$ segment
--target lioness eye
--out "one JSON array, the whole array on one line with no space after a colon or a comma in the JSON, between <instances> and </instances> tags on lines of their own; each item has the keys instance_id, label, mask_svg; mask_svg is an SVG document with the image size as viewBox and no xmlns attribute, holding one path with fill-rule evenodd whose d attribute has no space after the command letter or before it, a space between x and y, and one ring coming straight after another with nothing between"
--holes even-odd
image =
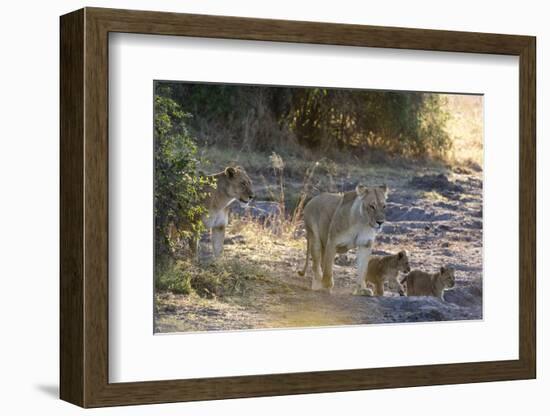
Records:
<instances>
[{"instance_id":1,"label":"lioness eye","mask_svg":"<svg viewBox=\"0 0 550 416\"><path fill-rule=\"evenodd\" d=\"M375 208L375 206L374 205L370 205L370 207L373 211Z\"/></svg>"}]
</instances>

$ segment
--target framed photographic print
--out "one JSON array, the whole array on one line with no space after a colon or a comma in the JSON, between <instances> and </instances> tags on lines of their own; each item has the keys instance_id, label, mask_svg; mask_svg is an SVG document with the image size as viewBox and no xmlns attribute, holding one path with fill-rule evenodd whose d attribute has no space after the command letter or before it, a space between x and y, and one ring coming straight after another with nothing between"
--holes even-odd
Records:
<instances>
[{"instance_id":1,"label":"framed photographic print","mask_svg":"<svg viewBox=\"0 0 550 416\"><path fill-rule=\"evenodd\" d=\"M60 317L61 399L85 407L91 407L522 379L536 377L535 288L535 37L90 8L61 16L61 294Z\"/></svg>"}]
</instances>

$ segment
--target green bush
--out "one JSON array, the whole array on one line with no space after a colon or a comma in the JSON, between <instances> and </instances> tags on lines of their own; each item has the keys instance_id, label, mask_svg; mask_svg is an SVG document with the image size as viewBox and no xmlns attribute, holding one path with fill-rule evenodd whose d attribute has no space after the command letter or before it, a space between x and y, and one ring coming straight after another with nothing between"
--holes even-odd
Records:
<instances>
[{"instance_id":1,"label":"green bush","mask_svg":"<svg viewBox=\"0 0 550 416\"><path fill-rule=\"evenodd\" d=\"M165 267L157 272L155 275L155 284L156 292L163 291L169 291L175 294L180 294L189 295L193 290L191 284L191 274L181 268L176 266L177 267Z\"/></svg>"},{"instance_id":2,"label":"green bush","mask_svg":"<svg viewBox=\"0 0 550 416\"><path fill-rule=\"evenodd\" d=\"M205 191L206 185L211 185L209 179L198 174L197 167L200 161L197 157L197 147L190 135L186 124L191 116L183 111L175 101L168 97L169 90L165 87L162 95L155 95L154 102L154 169L155 173L154 188L155 246L156 261L160 261L171 254L170 228L174 226L183 240L198 236L202 229L201 217L206 211L202 203L206 195Z\"/></svg>"},{"instance_id":3,"label":"green bush","mask_svg":"<svg viewBox=\"0 0 550 416\"><path fill-rule=\"evenodd\" d=\"M363 150L375 149L406 156L441 156L450 148L450 139L444 128L446 124L448 115L443 110L439 95L426 93L408 92L317 89L298 89L294 91L291 107L286 117L289 124L299 140L304 146L326 150L333 148L341 150L352 148Z\"/></svg>"},{"instance_id":4,"label":"green bush","mask_svg":"<svg viewBox=\"0 0 550 416\"><path fill-rule=\"evenodd\" d=\"M189 122L189 126L196 134L199 143L232 146L254 150L283 152L289 149L316 149L324 152L328 150L347 150L368 152L372 150L381 150L389 153L415 157L444 155L450 149L450 139L445 130L448 115L444 110L441 95L430 93L318 88L249 86L179 83L166 83L159 86L159 93L174 100L185 110L195 115ZM162 85L170 85L169 89L161 90Z\"/></svg>"}]
</instances>

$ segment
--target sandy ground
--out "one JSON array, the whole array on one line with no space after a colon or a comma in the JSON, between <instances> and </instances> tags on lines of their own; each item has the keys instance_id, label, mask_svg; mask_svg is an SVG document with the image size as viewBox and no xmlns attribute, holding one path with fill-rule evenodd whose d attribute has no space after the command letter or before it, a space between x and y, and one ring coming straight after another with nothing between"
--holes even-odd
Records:
<instances>
[{"instance_id":1,"label":"sandy ground","mask_svg":"<svg viewBox=\"0 0 550 416\"><path fill-rule=\"evenodd\" d=\"M245 226L238 220L233 221L227 232L224 259L251 262L265 270L266 275L261 279L247 281L244 289L232 295L209 299L194 295L157 294L156 311L156 332L165 332L227 330L386 323L482 319L482 173L462 170L453 172L413 170L394 175L389 172L382 173L380 178L370 178L373 184L384 180L390 187L386 210L387 221L374 246L374 254L394 253L402 249L408 250L411 268L434 272L442 265L453 266L456 271L456 286L445 292L445 301L427 297L401 297L387 286L384 297L355 296L355 251L337 257L334 270L335 286L332 294L310 291L311 268L303 278L295 272L302 267L305 257L305 238L299 226L292 238L278 236ZM259 202L247 210L255 215L269 209L270 204ZM354 183L343 178L339 181L342 188L353 189ZM243 207L236 207L235 211L242 213Z\"/></svg>"}]
</instances>

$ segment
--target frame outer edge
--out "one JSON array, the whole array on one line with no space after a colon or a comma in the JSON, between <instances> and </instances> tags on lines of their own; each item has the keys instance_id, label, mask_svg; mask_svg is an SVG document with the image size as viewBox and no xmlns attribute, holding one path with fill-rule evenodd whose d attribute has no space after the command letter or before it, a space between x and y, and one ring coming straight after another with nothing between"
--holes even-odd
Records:
<instances>
[{"instance_id":1,"label":"frame outer edge","mask_svg":"<svg viewBox=\"0 0 550 416\"><path fill-rule=\"evenodd\" d=\"M212 15L118 9L95 7L87 7L86 12L90 19L102 21L107 30L115 32L230 39L349 46L470 53L518 55L529 42L530 36L414 28L326 22L286 20L218 15Z\"/></svg>"},{"instance_id":2,"label":"frame outer edge","mask_svg":"<svg viewBox=\"0 0 550 416\"><path fill-rule=\"evenodd\" d=\"M383 47L520 55L520 189L530 194L520 202L520 213L535 213L534 167L526 167L524 163L534 162L535 80L534 37L522 36L332 24L326 24L333 32L327 37L317 32L325 23L285 21L94 8L86 8L62 17L61 182L62 229L61 234L61 338L62 342L61 395L63 399L84 407L106 406L328 392L533 378L535 374L535 287L534 256L534 219L519 219L524 232L520 234L520 266L526 268L520 279L520 303L520 330L520 360L377 369L345 370L323 373L284 374L110 384L108 380L108 73L108 31L121 32L336 44ZM69 24L77 20L78 36L71 42ZM81 72L73 70L73 78L69 77L75 64ZM245 22L249 27L249 34L242 26ZM63 52L64 47L77 49ZM413 34L418 36L418 40L410 39ZM68 140L74 134L77 140Z\"/></svg>"},{"instance_id":3,"label":"frame outer edge","mask_svg":"<svg viewBox=\"0 0 550 416\"><path fill-rule=\"evenodd\" d=\"M84 174L83 179L85 191L83 201L85 215L83 220L84 236L84 255L83 259L84 277L84 332L85 336L84 355L84 400L83 407L96 407L109 384L108 375L108 317L109 299L108 294L109 274L108 259L109 253L108 244L109 224L108 217L108 86L108 31L90 8L84 8L84 99L84 142L83 146L84 164Z\"/></svg>"},{"instance_id":4,"label":"frame outer edge","mask_svg":"<svg viewBox=\"0 0 550 416\"><path fill-rule=\"evenodd\" d=\"M536 379L536 344L537 340L536 331L536 188L536 37L530 37L520 55L520 144L519 148L520 156L520 199L520 232L520 307L520 340L520 359L524 366L526 378Z\"/></svg>"},{"instance_id":5,"label":"frame outer edge","mask_svg":"<svg viewBox=\"0 0 550 416\"><path fill-rule=\"evenodd\" d=\"M85 402L84 393L84 376L85 372L84 353L85 348L84 329L84 275L83 271L84 239L83 219L84 215L83 199L84 195L83 173L84 165L83 147L84 135L84 13L82 9L60 17L60 399L83 407Z\"/></svg>"}]
</instances>

